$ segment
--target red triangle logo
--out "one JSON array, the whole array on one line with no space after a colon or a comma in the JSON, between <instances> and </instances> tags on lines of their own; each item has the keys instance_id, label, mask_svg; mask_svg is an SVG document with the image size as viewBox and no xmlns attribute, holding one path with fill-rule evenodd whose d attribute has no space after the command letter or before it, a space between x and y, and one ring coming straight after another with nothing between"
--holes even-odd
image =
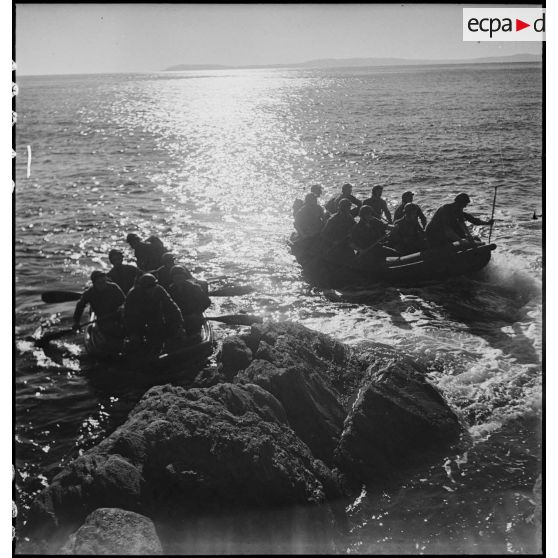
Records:
<instances>
[{"instance_id":1,"label":"red triangle logo","mask_svg":"<svg viewBox=\"0 0 558 558\"><path fill-rule=\"evenodd\" d=\"M524 29L531 26L531 25L521 20L516 18L516 31L519 31Z\"/></svg>"}]
</instances>

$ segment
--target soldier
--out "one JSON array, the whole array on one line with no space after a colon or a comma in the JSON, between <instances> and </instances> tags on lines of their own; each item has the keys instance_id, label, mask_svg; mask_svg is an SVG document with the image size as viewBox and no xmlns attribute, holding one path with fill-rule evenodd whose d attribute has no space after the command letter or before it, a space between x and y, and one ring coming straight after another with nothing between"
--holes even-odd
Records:
<instances>
[{"instance_id":1,"label":"soldier","mask_svg":"<svg viewBox=\"0 0 558 558\"><path fill-rule=\"evenodd\" d=\"M468 213L464 212L465 208L471 201L468 195L464 193L460 193L455 198L453 203L443 205L436 212L429 223L426 228L426 237L430 245L434 247L446 245L458 240L465 239L473 241L471 234L465 223L466 221L476 225L490 225L494 223L493 219L486 221L479 219Z\"/></svg>"}]
</instances>

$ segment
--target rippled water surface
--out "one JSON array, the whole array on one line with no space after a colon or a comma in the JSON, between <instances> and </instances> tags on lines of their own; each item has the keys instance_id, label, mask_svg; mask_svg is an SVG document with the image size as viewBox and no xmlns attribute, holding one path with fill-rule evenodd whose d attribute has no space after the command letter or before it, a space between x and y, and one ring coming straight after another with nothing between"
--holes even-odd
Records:
<instances>
[{"instance_id":1,"label":"rippled water surface","mask_svg":"<svg viewBox=\"0 0 558 558\"><path fill-rule=\"evenodd\" d=\"M140 394L96 385L87 373L93 364L85 357L79 337L65 337L43 351L31 339L51 324L69 326L73 304L45 305L39 294L48 289L81 290L93 268L108 268L107 253L112 246L127 250L124 240L127 231L159 235L196 274L225 283L252 284L256 292L246 296L214 299L214 314L245 310L271 318L297 320L351 344L404 352L428 366L430 378L464 419L476 444L466 456L450 456L428 471L417 470L406 485L389 488L381 495L365 493L350 509L353 527L346 547L347 552L534 552L537 548L534 485L540 471L542 352L542 223L531 215L541 211L542 71L539 65L512 64L377 69L225 71L20 78L18 95L16 209L16 433L19 500L24 513L31 496L51 479L62 463L92 445L121 422ZM346 181L353 183L356 195L368 197L372 185L385 184L384 194L393 210L404 190L413 189L427 217L462 190L472 195L471 212L489 218L495 185L499 186L493 237L498 246L488 267L476 276L403 288L386 287L320 292L307 285L285 244L292 227L291 204L314 183L321 183L330 196ZM31 174L27 177L27 146L31 146ZM219 339L235 328L215 327ZM476 231L486 238L487 227Z\"/></svg>"}]
</instances>

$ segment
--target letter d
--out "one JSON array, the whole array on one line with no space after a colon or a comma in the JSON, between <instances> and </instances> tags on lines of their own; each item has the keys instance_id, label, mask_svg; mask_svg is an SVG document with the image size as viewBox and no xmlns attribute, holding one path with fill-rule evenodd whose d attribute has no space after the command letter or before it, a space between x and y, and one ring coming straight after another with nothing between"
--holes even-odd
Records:
<instances>
[{"instance_id":1,"label":"letter d","mask_svg":"<svg viewBox=\"0 0 558 558\"><path fill-rule=\"evenodd\" d=\"M545 32L545 14L543 13L542 17L535 20L534 24L533 25L535 31L538 32Z\"/></svg>"}]
</instances>

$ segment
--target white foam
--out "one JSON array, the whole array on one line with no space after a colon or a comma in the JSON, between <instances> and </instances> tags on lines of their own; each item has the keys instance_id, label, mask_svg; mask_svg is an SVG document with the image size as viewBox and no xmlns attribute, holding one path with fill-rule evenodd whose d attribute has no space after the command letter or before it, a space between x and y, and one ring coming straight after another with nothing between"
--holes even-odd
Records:
<instances>
[{"instance_id":1,"label":"white foam","mask_svg":"<svg viewBox=\"0 0 558 558\"><path fill-rule=\"evenodd\" d=\"M494 252L491 262L484 270L484 275L489 282L512 290L523 295L528 299L539 298L542 293L542 281L534 275L534 272L528 261L523 257L507 252L503 253Z\"/></svg>"}]
</instances>

